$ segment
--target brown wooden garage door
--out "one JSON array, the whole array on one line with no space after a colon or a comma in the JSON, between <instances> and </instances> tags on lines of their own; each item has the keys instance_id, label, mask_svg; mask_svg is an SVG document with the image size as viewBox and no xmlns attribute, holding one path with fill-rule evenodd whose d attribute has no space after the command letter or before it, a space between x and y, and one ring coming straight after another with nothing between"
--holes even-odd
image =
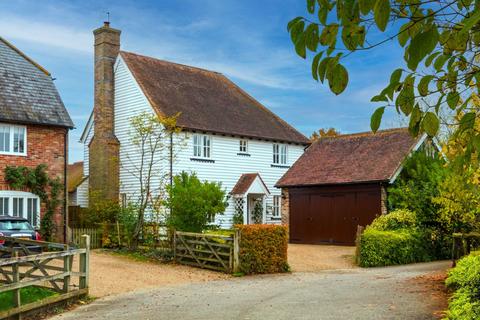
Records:
<instances>
[{"instance_id":1,"label":"brown wooden garage door","mask_svg":"<svg viewBox=\"0 0 480 320\"><path fill-rule=\"evenodd\" d=\"M360 185L328 187L289 188L290 218L290 241L294 243L330 243L350 245L354 244L356 231L358 225L364 226L371 223L376 216L381 214L381 193L380 185L367 185Z\"/></svg>"}]
</instances>

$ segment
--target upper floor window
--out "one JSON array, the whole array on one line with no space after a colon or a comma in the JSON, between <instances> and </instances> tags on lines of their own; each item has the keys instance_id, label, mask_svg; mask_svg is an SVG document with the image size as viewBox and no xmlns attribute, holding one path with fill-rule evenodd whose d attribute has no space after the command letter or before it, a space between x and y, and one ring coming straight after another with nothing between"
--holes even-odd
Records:
<instances>
[{"instance_id":1,"label":"upper floor window","mask_svg":"<svg viewBox=\"0 0 480 320\"><path fill-rule=\"evenodd\" d=\"M239 152L242 153L248 153L248 141L243 139L239 141Z\"/></svg>"},{"instance_id":2,"label":"upper floor window","mask_svg":"<svg viewBox=\"0 0 480 320\"><path fill-rule=\"evenodd\" d=\"M287 164L287 145L279 144L275 144L277 143L273 144L273 163L276 164L280 164L284 165Z\"/></svg>"},{"instance_id":3,"label":"upper floor window","mask_svg":"<svg viewBox=\"0 0 480 320\"><path fill-rule=\"evenodd\" d=\"M195 134L194 136L193 134L193 153L194 157L209 158L210 158L211 152L211 141L210 136L206 135Z\"/></svg>"},{"instance_id":4,"label":"upper floor window","mask_svg":"<svg viewBox=\"0 0 480 320\"><path fill-rule=\"evenodd\" d=\"M0 124L0 154L7 154L26 155L26 126L21 126L5 124Z\"/></svg>"},{"instance_id":5,"label":"upper floor window","mask_svg":"<svg viewBox=\"0 0 480 320\"><path fill-rule=\"evenodd\" d=\"M274 217L278 217L280 216L281 200L281 196L276 195L274 196L273 197L273 201L272 214Z\"/></svg>"}]
</instances>

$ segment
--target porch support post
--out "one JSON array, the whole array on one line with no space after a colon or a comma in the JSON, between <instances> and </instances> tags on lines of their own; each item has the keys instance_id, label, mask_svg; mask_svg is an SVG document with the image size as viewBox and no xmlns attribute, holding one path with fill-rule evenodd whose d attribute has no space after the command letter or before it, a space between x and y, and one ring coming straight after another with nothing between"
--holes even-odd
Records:
<instances>
[{"instance_id":1,"label":"porch support post","mask_svg":"<svg viewBox=\"0 0 480 320\"><path fill-rule=\"evenodd\" d=\"M266 222L266 200L267 196L265 193L262 197L262 223L265 224Z\"/></svg>"}]
</instances>

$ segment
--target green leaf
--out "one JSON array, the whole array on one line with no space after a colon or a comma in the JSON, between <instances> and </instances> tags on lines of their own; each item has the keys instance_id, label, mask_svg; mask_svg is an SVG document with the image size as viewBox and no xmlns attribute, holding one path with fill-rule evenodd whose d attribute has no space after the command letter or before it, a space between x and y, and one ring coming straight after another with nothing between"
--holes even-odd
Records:
<instances>
[{"instance_id":1,"label":"green leaf","mask_svg":"<svg viewBox=\"0 0 480 320\"><path fill-rule=\"evenodd\" d=\"M390 84L395 84L400 82L401 74L402 76L403 69L399 68L392 72L390 79Z\"/></svg>"},{"instance_id":2,"label":"green leaf","mask_svg":"<svg viewBox=\"0 0 480 320\"><path fill-rule=\"evenodd\" d=\"M322 84L325 78L327 67L329 63L332 58L330 57L325 57L320 63L318 69L319 78Z\"/></svg>"},{"instance_id":3,"label":"green leaf","mask_svg":"<svg viewBox=\"0 0 480 320\"><path fill-rule=\"evenodd\" d=\"M390 0L377 0L374 7L374 19L378 28L382 31L385 31L388 22L390 17L390 11L391 9L390 4Z\"/></svg>"},{"instance_id":4,"label":"green leaf","mask_svg":"<svg viewBox=\"0 0 480 320\"><path fill-rule=\"evenodd\" d=\"M415 101L414 90L414 76L408 75L403 83L402 88L395 102L396 107L400 109L404 114L408 116L412 110L414 106Z\"/></svg>"},{"instance_id":5,"label":"green leaf","mask_svg":"<svg viewBox=\"0 0 480 320\"><path fill-rule=\"evenodd\" d=\"M323 50L316 55L315 56L312 62L312 69L311 67L312 73L312 77L316 80L318 81L318 70L319 62L323 55Z\"/></svg>"},{"instance_id":6,"label":"green leaf","mask_svg":"<svg viewBox=\"0 0 480 320\"><path fill-rule=\"evenodd\" d=\"M458 104L460 97L460 96L458 92L449 92L447 96L447 103L450 108L450 109L455 110Z\"/></svg>"},{"instance_id":7,"label":"green leaf","mask_svg":"<svg viewBox=\"0 0 480 320\"><path fill-rule=\"evenodd\" d=\"M374 133L377 132L380 126L385 109L385 107L380 107L376 109L371 118L370 126L372 130Z\"/></svg>"},{"instance_id":8,"label":"green leaf","mask_svg":"<svg viewBox=\"0 0 480 320\"><path fill-rule=\"evenodd\" d=\"M460 32L461 33L463 34L468 32L468 31L472 29L472 27L480 21L480 10L477 8L469 17L464 19L463 22L464 25Z\"/></svg>"},{"instance_id":9,"label":"green leaf","mask_svg":"<svg viewBox=\"0 0 480 320\"><path fill-rule=\"evenodd\" d=\"M466 113L461 119L459 128L460 132L470 129L474 128L476 117L476 116L475 112L468 112L470 113Z\"/></svg>"},{"instance_id":10,"label":"green leaf","mask_svg":"<svg viewBox=\"0 0 480 320\"><path fill-rule=\"evenodd\" d=\"M407 63L408 67L412 70L416 70L419 63L421 61L430 53L434 50L438 42L439 36L437 28L434 24L429 30L420 33L413 38L408 48L408 59Z\"/></svg>"},{"instance_id":11,"label":"green leaf","mask_svg":"<svg viewBox=\"0 0 480 320\"><path fill-rule=\"evenodd\" d=\"M320 43L325 46L326 45L331 45L335 43L339 27L339 25L335 23L331 23L333 24L328 25L323 29L321 34L320 37Z\"/></svg>"},{"instance_id":12,"label":"green leaf","mask_svg":"<svg viewBox=\"0 0 480 320\"><path fill-rule=\"evenodd\" d=\"M318 18L320 22L322 25L326 25L326 23L329 11L326 5L321 5L319 10L318 13Z\"/></svg>"},{"instance_id":13,"label":"green leaf","mask_svg":"<svg viewBox=\"0 0 480 320\"><path fill-rule=\"evenodd\" d=\"M291 35L291 39L294 44L296 43L298 38L300 34L303 34L305 23L303 20L299 20L301 21L297 21L291 28L290 35Z\"/></svg>"},{"instance_id":14,"label":"green leaf","mask_svg":"<svg viewBox=\"0 0 480 320\"><path fill-rule=\"evenodd\" d=\"M307 9L310 14L313 14L315 11L315 2L316 4L315 0L307 0Z\"/></svg>"},{"instance_id":15,"label":"green leaf","mask_svg":"<svg viewBox=\"0 0 480 320\"><path fill-rule=\"evenodd\" d=\"M299 16L295 18L290 21L287 25L287 30L290 31L295 24L303 19L303 17Z\"/></svg>"},{"instance_id":16,"label":"green leaf","mask_svg":"<svg viewBox=\"0 0 480 320\"><path fill-rule=\"evenodd\" d=\"M419 126L421 119L422 113L417 103L413 109L410 116L409 127L409 132L412 134L416 136L418 134L419 130Z\"/></svg>"},{"instance_id":17,"label":"green leaf","mask_svg":"<svg viewBox=\"0 0 480 320\"><path fill-rule=\"evenodd\" d=\"M426 75L428 76L424 76L420 81L418 85L418 90L421 96L427 96L429 92L429 85L431 81L434 77L433 75Z\"/></svg>"},{"instance_id":18,"label":"green leaf","mask_svg":"<svg viewBox=\"0 0 480 320\"><path fill-rule=\"evenodd\" d=\"M450 55L445 55L441 54L443 55L438 56L435 61L434 63L434 67L437 72L439 72L443 67L445 63L450 57Z\"/></svg>"},{"instance_id":19,"label":"green leaf","mask_svg":"<svg viewBox=\"0 0 480 320\"><path fill-rule=\"evenodd\" d=\"M402 25L399 31L398 38L399 44L403 47L405 46L407 42L410 37L408 30L411 24L410 23L404 23L406 24Z\"/></svg>"},{"instance_id":20,"label":"green leaf","mask_svg":"<svg viewBox=\"0 0 480 320\"><path fill-rule=\"evenodd\" d=\"M439 51L437 52L436 52L430 55L429 56L426 60L425 62L425 66L428 67L430 66L433 61L433 59L434 59L440 54L442 53Z\"/></svg>"},{"instance_id":21,"label":"green leaf","mask_svg":"<svg viewBox=\"0 0 480 320\"><path fill-rule=\"evenodd\" d=\"M305 33L302 33L297 39L297 40L295 43L295 50L297 54L301 57L305 59L306 57L306 48L305 37Z\"/></svg>"},{"instance_id":22,"label":"green leaf","mask_svg":"<svg viewBox=\"0 0 480 320\"><path fill-rule=\"evenodd\" d=\"M375 4L375 0L359 0L359 7L360 11L363 15L367 15L373 8Z\"/></svg>"},{"instance_id":23,"label":"green leaf","mask_svg":"<svg viewBox=\"0 0 480 320\"><path fill-rule=\"evenodd\" d=\"M329 74L329 84L331 91L337 95L343 92L347 86L348 82L348 73L346 69L343 65L339 64L335 64L337 65L333 68Z\"/></svg>"},{"instance_id":24,"label":"green leaf","mask_svg":"<svg viewBox=\"0 0 480 320\"><path fill-rule=\"evenodd\" d=\"M319 38L318 33L319 35L319 28L317 24L312 23L306 28L305 33L305 37L306 46L310 51L315 52L317 49Z\"/></svg>"},{"instance_id":25,"label":"green leaf","mask_svg":"<svg viewBox=\"0 0 480 320\"><path fill-rule=\"evenodd\" d=\"M422 127L427 134L431 137L435 136L437 134L439 127L439 120L437 116L432 112L427 112L424 117L422 121Z\"/></svg>"},{"instance_id":26,"label":"green leaf","mask_svg":"<svg viewBox=\"0 0 480 320\"><path fill-rule=\"evenodd\" d=\"M387 99L386 95L380 94L378 95L377 95L371 98L371 102L380 102L385 101L383 102L388 102L388 97Z\"/></svg>"}]
</instances>

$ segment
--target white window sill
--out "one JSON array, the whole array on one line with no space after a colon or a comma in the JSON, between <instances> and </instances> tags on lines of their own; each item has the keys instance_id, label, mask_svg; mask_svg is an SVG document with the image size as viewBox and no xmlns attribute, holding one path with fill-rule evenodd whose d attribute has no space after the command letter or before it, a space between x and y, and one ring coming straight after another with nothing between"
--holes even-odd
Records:
<instances>
[{"instance_id":1,"label":"white window sill","mask_svg":"<svg viewBox=\"0 0 480 320\"><path fill-rule=\"evenodd\" d=\"M189 159L192 161L208 163L215 163L215 160L214 160L210 158L193 157Z\"/></svg>"},{"instance_id":2,"label":"white window sill","mask_svg":"<svg viewBox=\"0 0 480 320\"><path fill-rule=\"evenodd\" d=\"M25 157L28 155L26 153L22 153L6 152L1 152L0 150L0 155L14 156L18 156Z\"/></svg>"}]
</instances>

